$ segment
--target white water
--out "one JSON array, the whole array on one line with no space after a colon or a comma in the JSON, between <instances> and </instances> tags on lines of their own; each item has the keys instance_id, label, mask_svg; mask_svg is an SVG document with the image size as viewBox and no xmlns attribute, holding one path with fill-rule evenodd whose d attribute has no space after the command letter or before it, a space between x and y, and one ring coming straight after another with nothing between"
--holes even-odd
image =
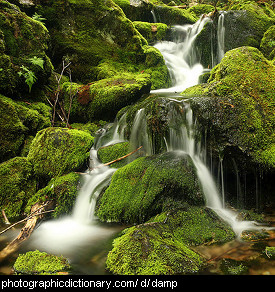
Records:
<instances>
[{"instance_id":1,"label":"white water","mask_svg":"<svg viewBox=\"0 0 275 292\"><path fill-rule=\"evenodd\" d=\"M96 156L96 150L92 149L91 154L92 170L83 175L84 184L79 193L72 214L63 218L49 221L44 223L32 234L30 246L45 251L66 256L71 259L75 256L77 259L79 253L85 252L85 249L90 248L113 234L114 230L98 225L94 214L94 210L97 197L101 190L108 182L115 170L101 165ZM170 137L164 137L167 145L167 151L178 151L179 155L182 153L188 153L192 159L197 169L198 177L201 183L204 193L207 206L215 210L220 217L230 224L238 236L242 230L260 228L254 222L240 221L236 219L237 214L225 208L222 203L220 194L217 189L215 182L203 159L203 151L194 138L194 127L192 111L188 105L175 101L180 106L185 110L188 127L181 127L180 133L176 133L171 127L170 133ZM193 45L196 37L208 21L210 21L208 17L202 17L195 25L176 26L175 30L186 37L176 39L175 42L162 42L155 45L163 55L173 80L173 87L168 89L164 89L152 91L152 93L168 93L181 92L185 89L198 83L198 78L202 74L204 69L200 63L196 62L196 51ZM152 142L147 134L147 130L146 117L142 109L137 113L130 140L135 142L139 146L144 145L144 149L148 149L146 154L151 155L154 151ZM116 124L112 140L104 144L107 145L123 141L124 132L126 125L125 114L121 119L119 123ZM222 39L221 39L219 51L219 56L222 56ZM224 31L221 31L221 38ZM138 137L143 137L140 141ZM98 144L102 144L100 140Z\"/></svg>"},{"instance_id":2,"label":"white water","mask_svg":"<svg viewBox=\"0 0 275 292\"><path fill-rule=\"evenodd\" d=\"M109 182L112 175L116 170L115 168L110 168L101 164L97 157L97 152L95 149L91 149L90 154L90 166L91 170L87 170L85 174L82 175L83 185L79 192L71 215L65 216L61 218L44 222L33 232L29 243L29 247L56 254L61 254L73 261L86 254L92 248L96 248L100 243L109 238L117 231L117 229L99 225L94 214L97 198L101 191ZM118 136L114 134L114 138L113 142L117 142Z\"/></svg>"},{"instance_id":3,"label":"white water","mask_svg":"<svg viewBox=\"0 0 275 292\"><path fill-rule=\"evenodd\" d=\"M224 20L224 16L226 12L221 12L219 17L218 19L217 36L218 47L217 48L217 63L219 63L222 59L224 57L225 49L224 45L225 43L225 31Z\"/></svg>"},{"instance_id":4,"label":"white water","mask_svg":"<svg viewBox=\"0 0 275 292\"><path fill-rule=\"evenodd\" d=\"M195 124L193 121L193 114L188 102L184 101L180 104L177 100L176 106L181 107L181 112L185 113L185 122L178 131L171 129L170 132L170 136L168 139L168 151L176 151L180 154L189 154L196 168L198 177L202 187L206 202L206 206L212 209L225 221L231 226L238 238L244 230L261 230L264 226L259 226L255 221L240 221L237 219L238 213L230 209L225 208L224 196L219 192L214 179L204 161L206 161L206 153L202 148L199 142L195 140ZM174 103L174 100L170 101Z\"/></svg>"},{"instance_id":5,"label":"white water","mask_svg":"<svg viewBox=\"0 0 275 292\"><path fill-rule=\"evenodd\" d=\"M170 137L165 139L168 151L175 151L189 154L192 159L197 170L197 174L204 193L207 206L211 208L225 221L230 225L238 237L245 230L258 230L264 228L253 221L239 221L237 218L237 213L225 208L224 183L222 173L222 192L220 195L214 179L205 163L205 153L197 141L195 141L194 134L195 125L193 122L193 114L188 103L182 103L182 112L186 112L186 124L182 126L180 131L178 132L171 128L170 133ZM206 23L211 20L207 17L201 17L199 21L193 25L176 26L175 29L179 32L186 32L185 38L175 39L175 42L162 42L155 45L162 53L173 80L174 86L170 88L152 91L152 93L161 94L169 94L179 93L191 86L198 84L199 76L203 73L203 69L202 65L196 62L196 50L193 45L196 37L201 31ZM217 38L218 42L217 54L216 59L220 62L224 55L224 42L225 36L224 17L224 13L221 13L218 20ZM171 103L176 100L171 99ZM175 104L179 105L178 100ZM222 164L221 171L223 171Z\"/></svg>"},{"instance_id":6,"label":"white water","mask_svg":"<svg viewBox=\"0 0 275 292\"><path fill-rule=\"evenodd\" d=\"M187 88L197 84L199 76L203 73L203 67L197 60L196 51L194 47L194 41L203 28L206 23L210 21L210 18L205 16L205 17L202 16L194 25L190 25L174 26L174 31L175 37L173 41L163 41L156 44L155 46L162 54L171 76L173 84L173 87L167 89L155 90L151 93L175 92L179 93L180 92ZM179 35L181 37L176 37Z\"/></svg>"}]
</instances>

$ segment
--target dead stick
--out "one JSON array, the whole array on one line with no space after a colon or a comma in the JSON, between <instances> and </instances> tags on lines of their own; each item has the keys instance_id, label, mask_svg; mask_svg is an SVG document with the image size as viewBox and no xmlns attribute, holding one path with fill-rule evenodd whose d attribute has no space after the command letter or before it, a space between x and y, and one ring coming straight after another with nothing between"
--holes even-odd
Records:
<instances>
[{"instance_id":1,"label":"dead stick","mask_svg":"<svg viewBox=\"0 0 275 292\"><path fill-rule=\"evenodd\" d=\"M114 163L126 158L131 155L133 154L142 148L144 146L140 146L140 147L128 154L124 156L110 162L103 164L102 164L99 166L93 168L89 168L90 171L94 169L101 168L99 167L107 166ZM75 173L83 175L89 174L90 173L76 172Z\"/></svg>"},{"instance_id":2,"label":"dead stick","mask_svg":"<svg viewBox=\"0 0 275 292\"><path fill-rule=\"evenodd\" d=\"M124 156L112 161L105 164L103 164L103 166L107 166L114 163L126 158L131 155L133 154L142 148L144 146L140 146L140 147L128 154Z\"/></svg>"},{"instance_id":3,"label":"dead stick","mask_svg":"<svg viewBox=\"0 0 275 292\"><path fill-rule=\"evenodd\" d=\"M27 239L28 239L31 234L33 231L37 223L40 216L46 212L45 208L48 207L48 206L50 202L48 202L39 207L38 203L37 203L31 207L31 215L26 218L27 221L23 227L20 231L19 235L12 241L2 250L0 252L0 261L2 261L9 256L18 250L19 246Z\"/></svg>"},{"instance_id":4,"label":"dead stick","mask_svg":"<svg viewBox=\"0 0 275 292\"><path fill-rule=\"evenodd\" d=\"M53 212L56 210L50 210L48 211L44 211L38 214L36 214L30 215L23 219L14 223L5 229L0 232L0 236L1 235L7 231L15 226L28 220L35 216L41 215L47 213Z\"/></svg>"},{"instance_id":5,"label":"dead stick","mask_svg":"<svg viewBox=\"0 0 275 292\"><path fill-rule=\"evenodd\" d=\"M10 223L5 213L4 208L2 211L2 214L4 218L5 224L9 225Z\"/></svg>"}]
</instances>

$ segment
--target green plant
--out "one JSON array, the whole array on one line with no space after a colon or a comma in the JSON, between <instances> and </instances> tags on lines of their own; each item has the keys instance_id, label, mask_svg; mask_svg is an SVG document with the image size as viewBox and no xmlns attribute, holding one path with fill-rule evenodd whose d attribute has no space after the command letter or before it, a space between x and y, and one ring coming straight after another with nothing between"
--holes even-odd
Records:
<instances>
[{"instance_id":1,"label":"green plant","mask_svg":"<svg viewBox=\"0 0 275 292\"><path fill-rule=\"evenodd\" d=\"M23 76L25 78L25 82L29 87L29 92L31 92L32 87L35 82L36 82L37 78L34 72L29 69L23 65L20 67L22 71L20 71L18 72L19 76ZM36 56L33 57L28 59L29 60L31 64L39 66L43 71L44 67L44 61L43 59Z\"/></svg>"},{"instance_id":2,"label":"green plant","mask_svg":"<svg viewBox=\"0 0 275 292\"><path fill-rule=\"evenodd\" d=\"M33 19L42 23L43 25L44 23L44 22L46 19L42 17L42 16L35 12L36 13L32 16L32 20Z\"/></svg>"},{"instance_id":3,"label":"green plant","mask_svg":"<svg viewBox=\"0 0 275 292\"><path fill-rule=\"evenodd\" d=\"M38 66L42 69L44 69L44 60L42 58L38 58L37 56L32 57L34 58L29 58L29 60L33 65L37 65Z\"/></svg>"},{"instance_id":4,"label":"green plant","mask_svg":"<svg viewBox=\"0 0 275 292\"><path fill-rule=\"evenodd\" d=\"M19 72L18 71L19 76L23 76L25 78L25 82L29 87L29 92L31 92L32 85L36 82L37 79L33 71L29 70L28 68L23 65L20 68L23 70Z\"/></svg>"}]
</instances>

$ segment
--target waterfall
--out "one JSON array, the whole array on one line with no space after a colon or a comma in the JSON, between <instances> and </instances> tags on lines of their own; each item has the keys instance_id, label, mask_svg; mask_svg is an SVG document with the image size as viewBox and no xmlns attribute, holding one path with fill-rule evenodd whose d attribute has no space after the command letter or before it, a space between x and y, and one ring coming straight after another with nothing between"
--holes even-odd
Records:
<instances>
[{"instance_id":1,"label":"waterfall","mask_svg":"<svg viewBox=\"0 0 275 292\"><path fill-rule=\"evenodd\" d=\"M154 10L151 10L151 12L153 19L153 23L157 23L157 18L155 13Z\"/></svg>"},{"instance_id":2,"label":"waterfall","mask_svg":"<svg viewBox=\"0 0 275 292\"><path fill-rule=\"evenodd\" d=\"M90 152L90 165L86 172L82 176L83 182L71 214L60 218L47 221L41 224L33 233L30 240L29 247L56 254L61 254L73 261L74 259L78 260L79 256L86 253L86 250L96 246L101 242L108 239L117 230L114 228L109 228L99 225L94 214L95 212L96 201L103 188L109 183L112 176L116 169L105 166L97 159L97 148L92 148ZM96 144L98 148L103 145L108 145L123 141L118 130L119 124L116 124L114 132L109 140L99 139ZM104 139L104 132L100 137ZM123 127L119 130L123 133ZM121 120L124 121L122 116Z\"/></svg>"},{"instance_id":3,"label":"waterfall","mask_svg":"<svg viewBox=\"0 0 275 292\"><path fill-rule=\"evenodd\" d=\"M219 18L218 19L217 36L217 63L219 63L223 57L225 52L224 44L225 38L225 31L224 20L224 16L226 12L220 12Z\"/></svg>"},{"instance_id":4,"label":"waterfall","mask_svg":"<svg viewBox=\"0 0 275 292\"><path fill-rule=\"evenodd\" d=\"M174 37L173 41L163 41L154 45L162 54L169 71L173 84L172 88L152 91L154 93L165 92L181 92L185 89L189 87L197 84L199 76L203 73L203 67L198 61L198 57L194 45L194 41L203 28L206 23L210 21L210 18L206 16L202 16L194 25L183 25L181 26L177 25L173 27L173 32Z\"/></svg>"},{"instance_id":5,"label":"waterfall","mask_svg":"<svg viewBox=\"0 0 275 292\"><path fill-rule=\"evenodd\" d=\"M185 114L182 118L186 121L176 130L170 125L169 136L163 138L167 147L167 151L175 151L180 155L186 153L191 157L196 168L198 177L204 193L207 206L211 208L224 220L230 224L237 235L246 229L261 228L255 222L237 221L237 214L230 210L225 208L213 177L206 164L205 151L195 139L196 123L193 119L193 113L187 101L179 101L177 94L189 87L197 84L199 76L203 73L204 69L200 63L194 45L194 41L210 18L203 16L193 25L174 26L174 41L157 43L155 47L159 49L163 56L172 78L173 84L171 88L151 91L155 94L168 94L171 107L169 108L171 119L169 124L173 124L174 108L179 106ZM93 242L97 242L112 235L113 230L98 225L94 213L96 200L100 192L109 182L112 175L116 170L102 165L97 158L97 149L102 146L124 141L124 133L126 126L126 114L113 124L113 134L110 139L106 139L108 132L103 133L91 151L90 158L91 164L89 169L82 175L84 182L76 200L72 214L56 220L51 220L42 224L32 235L31 240L34 247L48 252L59 253L69 257L77 255L77 251L93 246ZM147 119L143 108L136 113L130 137L131 143L144 147L147 151L146 155L154 154L154 147L153 142L148 134ZM224 51L224 32L223 13L219 20L219 59Z\"/></svg>"},{"instance_id":6,"label":"waterfall","mask_svg":"<svg viewBox=\"0 0 275 292\"><path fill-rule=\"evenodd\" d=\"M196 168L198 177L202 187L206 202L206 206L212 209L225 221L231 226L238 238L244 230L259 230L263 228L262 226L258 226L256 222L252 221L239 221L237 218L237 213L225 207L224 191L220 194L216 185L214 178L204 161L206 161L206 153L200 144L200 141L195 140L196 123L193 120L193 114L188 101L182 101L182 103L177 102L175 106L179 106L185 110L180 112L186 113L182 120L185 120L177 131L173 129L170 130L170 136L168 139L168 151L177 151L181 156L181 153L188 154L191 158ZM175 124L171 119L170 124ZM171 98L171 102L175 103L175 101ZM223 173L222 175L222 185L223 183Z\"/></svg>"}]
</instances>

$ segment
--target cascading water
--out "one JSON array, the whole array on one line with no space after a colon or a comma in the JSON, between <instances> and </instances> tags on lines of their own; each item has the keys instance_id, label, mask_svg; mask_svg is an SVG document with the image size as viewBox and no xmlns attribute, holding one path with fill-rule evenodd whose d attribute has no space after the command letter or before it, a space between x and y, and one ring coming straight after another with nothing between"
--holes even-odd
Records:
<instances>
[{"instance_id":1,"label":"cascading water","mask_svg":"<svg viewBox=\"0 0 275 292\"><path fill-rule=\"evenodd\" d=\"M225 34L224 17L226 12L221 12L218 19L217 36L217 63L219 63L223 57L225 52L224 44L225 40Z\"/></svg>"},{"instance_id":2,"label":"cascading water","mask_svg":"<svg viewBox=\"0 0 275 292\"><path fill-rule=\"evenodd\" d=\"M170 73L173 84L172 88L165 89L152 91L154 93L165 92L181 92L185 89L198 83L198 77L202 74L203 70L203 66L198 62L198 56L196 55L196 51L194 47L194 41L203 28L207 22L211 21L209 17L203 15L194 25L190 25L174 26L173 30L174 32L174 37L173 41L163 41L156 44L155 46L162 54L164 58L166 64Z\"/></svg>"},{"instance_id":3,"label":"cascading water","mask_svg":"<svg viewBox=\"0 0 275 292\"><path fill-rule=\"evenodd\" d=\"M168 95L171 105L171 118L175 115L172 108L181 107L185 111L184 122L177 132L172 126L168 137L163 137L167 146L167 151L176 151L180 154L187 153L191 157L197 170L198 177L204 192L207 206L216 211L218 215L231 225L238 236L242 230L260 228L253 223L245 221L241 222L236 219L236 214L229 210L224 208L214 180L205 163L204 151L194 137L195 125L192 111L187 101L179 101L175 92L180 93L185 89L198 83L198 78L203 72L204 68L197 60L196 51L194 47L194 40L203 28L211 19L203 15L198 22L193 25L175 26L175 42L162 42L155 45L163 55L173 81L173 88L152 91L151 93ZM41 250L62 254L69 258L78 257L77 251L81 253L87 246L93 246L93 242L97 242L111 236L115 230L97 225L94 210L97 196L110 180L115 170L101 164L97 159L97 150L100 146L113 144L124 140L124 131L126 127L126 116L124 115L113 125L113 137L106 142L104 133L98 140L91 152L91 160L92 164L83 176L84 183L78 195L72 214L66 217L43 223L32 235L30 245ZM154 146L148 134L147 121L144 110L140 109L136 115L131 134L130 141L133 145L142 146L145 150L146 155L154 154ZM222 57L222 45L218 51ZM170 122L173 123L173 117Z\"/></svg>"},{"instance_id":4,"label":"cascading water","mask_svg":"<svg viewBox=\"0 0 275 292\"><path fill-rule=\"evenodd\" d=\"M109 183L112 175L117 169L105 166L97 159L97 152L95 149L91 149L90 154L90 167L82 177L83 182L75 203L72 214L59 219L47 221L41 224L32 234L29 244L29 248L37 248L43 251L50 252L56 254L62 254L72 261L76 261L84 255L92 248L96 249L100 243L105 241L113 235L118 229L105 226L99 225L94 215L97 197L105 186ZM108 143L118 143L120 140L116 130L112 138ZM97 145L101 145L100 141L98 141Z\"/></svg>"}]
</instances>

